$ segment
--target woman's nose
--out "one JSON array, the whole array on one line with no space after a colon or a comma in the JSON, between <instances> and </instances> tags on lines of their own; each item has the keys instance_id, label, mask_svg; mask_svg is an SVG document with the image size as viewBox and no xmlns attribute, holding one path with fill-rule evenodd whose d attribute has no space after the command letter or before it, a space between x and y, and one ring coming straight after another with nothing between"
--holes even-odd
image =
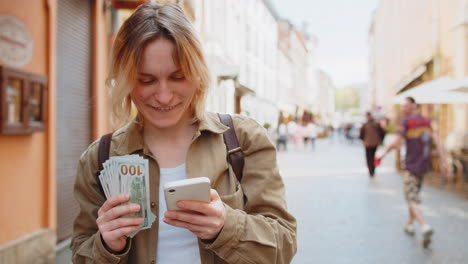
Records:
<instances>
[{"instance_id":1,"label":"woman's nose","mask_svg":"<svg viewBox=\"0 0 468 264\"><path fill-rule=\"evenodd\" d=\"M154 95L158 103L164 106L164 105L168 105L170 104L174 94L173 93L168 84L167 81L160 81L156 92Z\"/></svg>"}]
</instances>

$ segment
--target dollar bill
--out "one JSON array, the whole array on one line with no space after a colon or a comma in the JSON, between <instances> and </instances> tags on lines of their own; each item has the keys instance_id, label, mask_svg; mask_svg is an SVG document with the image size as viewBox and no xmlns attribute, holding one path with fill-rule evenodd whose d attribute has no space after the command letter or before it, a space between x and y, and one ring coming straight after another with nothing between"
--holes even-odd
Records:
<instances>
[{"instance_id":1,"label":"dollar bill","mask_svg":"<svg viewBox=\"0 0 468 264\"><path fill-rule=\"evenodd\" d=\"M103 164L103 169L100 173L99 178L107 199L117 194L126 193L131 197L128 203L140 204L140 210L139 212L127 215L124 217L142 217L144 222L137 232L132 233L127 236L133 237L138 231L149 228L156 219L156 216L152 213L150 205L149 178L149 172L148 161L137 155L127 155L123 156L116 156L112 157Z\"/></svg>"}]
</instances>

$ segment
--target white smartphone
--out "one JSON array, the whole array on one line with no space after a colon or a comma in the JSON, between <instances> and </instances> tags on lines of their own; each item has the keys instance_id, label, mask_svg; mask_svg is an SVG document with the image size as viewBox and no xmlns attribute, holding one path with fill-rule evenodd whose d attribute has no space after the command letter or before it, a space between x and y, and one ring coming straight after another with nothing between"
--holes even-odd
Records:
<instances>
[{"instance_id":1,"label":"white smartphone","mask_svg":"<svg viewBox=\"0 0 468 264\"><path fill-rule=\"evenodd\" d=\"M167 208L167 210L184 210L177 206L177 201L182 200L193 200L197 201L210 202L210 182L209 178L205 177L199 177L197 178L193 178L175 181L169 182L164 185L164 192Z\"/></svg>"}]
</instances>

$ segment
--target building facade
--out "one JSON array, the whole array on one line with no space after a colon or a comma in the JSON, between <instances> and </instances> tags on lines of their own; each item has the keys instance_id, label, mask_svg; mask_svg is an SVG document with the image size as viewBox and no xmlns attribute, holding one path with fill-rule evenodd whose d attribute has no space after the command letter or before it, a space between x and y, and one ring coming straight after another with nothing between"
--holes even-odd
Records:
<instances>
[{"instance_id":1,"label":"building facade","mask_svg":"<svg viewBox=\"0 0 468 264\"><path fill-rule=\"evenodd\" d=\"M10 91L19 91L19 98L29 96L29 109L34 108L36 103L42 105L43 129L36 132L24 132L0 133L0 165L3 175L0 190L2 198L0 204L2 212L0 219L0 263L55 263L55 249L70 237L72 221L77 212L77 206L72 196L72 191L77 162L81 154L90 143L100 135L110 130L109 113L107 105L107 95L104 82L108 50L108 29L107 25L109 5L102 0L91 1L73 0L19 1L4 1L0 7L1 43L0 47L2 74L8 71L22 72L24 76L35 76L46 81L44 87L44 100L31 100L34 93L20 77L2 78L2 88L7 90L8 117L1 123L9 121L16 111L27 111L23 104L14 107L16 95ZM30 47L30 55L25 55Z\"/></svg>"},{"instance_id":2,"label":"building facade","mask_svg":"<svg viewBox=\"0 0 468 264\"><path fill-rule=\"evenodd\" d=\"M290 38L291 26L289 22L285 20L278 20L278 31L277 72L280 73L276 75L277 84L280 88L277 95L276 101L281 112L287 117L296 115L296 109L294 91L293 68L293 64L290 52L291 47L290 42Z\"/></svg>"},{"instance_id":3,"label":"building facade","mask_svg":"<svg viewBox=\"0 0 468 264\"><path fill-rule=\"evenodd\" d=\"M315 98L314 97L318 91L317 79L313 69L315 70L314 55L309 56L308 45L315 51L315 44L308 44L306 38L303 33L296 29L289 21L280 19L278 22L278 44L277 71L278 69L277 81L279 86L277 103L283 113L294 118L301 118L304 112L309 112L313 106Z\"/></svg>"},{"instance_id":4,"label":"building facade","mask_svg":"<svg viewBox=\"0 0 468 264\"><path fill-rule=\"evenodd\" d=\"M28 108L22 109L24 100L20 91L26 91L21 81L15 77L2 81L2 88L8 96L8 113L0 112L1 124L8 124L10 120L26 123L21 117L30 116L32 123L37 124L33 109L39 109L38 105L45 107L40 112L42 129L19 133L0 129L0 166L4 175L0 189L0 208L3 212L0 217L0 263L69 263L70 252L66 250L69 245L73 221L78 212L78 207L73 197L73 187L78 159L89 144L104 134L113 130L105 81L109 53L112 41L119 27L132 11L114 9L111 0L54 0L38 1L19 0L2 3L0 9L0 70L14 72L21 72L22 76L33 76L46 81L43 87L44 100L34 101L34 87L25 94L32 98L28 102ZM306 48L301 33L290 28L287 37L291 44L286 50L279 49L278 17L268 0L237 1L233 0L176 1L182 6L200 34L213 77L208 98L209 109L222 112L248 114L262 124L268 123L276 127L280 105L292 105L295 112L299 103L303 107L307 101L303 96L307 88L305 73Z\"/></svg>"},{"instance_id":5,"label":"building facade","mask_svg":"<svg viewBox=\"0 0 468 264\"><path fill-rule=\"evenodd\" d=\"M299 115L305 111L309 110L307 95L310 89L309 88L307 80L307 67L308 63L307 58L307 50L305 38L301 32L295 28L292 28L290 35L290 55L292 60L293 84L293 89L294 101Z\"/></svg>"},{"instance_id":6,"label":"building facade","mask_svg":"<svg viewBox=\"0 0 468 264\"><path fill-rule=\"evenodd\" d=\"M457 81L468 75L467 37L468 2L464 0L450 1L437 0L427 1L422 0L410 1L401 1L383 0L375 12L369 36L371 50L370 59L370 93L372 105L375 109L381 109L392 117L396 117L396 109L394 105L398 103L392 100L397 94L417 88L422 84L426 84L444 77ZM441 102L423 103L422 110L424 114L430 116L434 119L442 138L446 138L453 131L468 131L468 107L466 103L453 103L441 100ZM433 87L427 90L428 94L434 89L446 89L446 87Z\"/></svg>"},{"instance_id":7,"label":"building facade","mask_svg":"<svg viewBox=\"0 0 468 264\"><path fill-rule=\"evenodd\" d=\"M214 78L208 97L208 106L209 110L231 113L241 113L252 117L262 124L275 122L278 111L275 103L278 87L275 81L276 73L276 44L278 40L276 29L277 25L275 12L268 1L259 0L238 2L234 0L205 0L193 2L196 16L194 23L201 36L207 59Z\"/></svg>"},{"instance_id":8,"label":"building facade","mask_svg":"<svg viewBox=\"0 0 468 264\"><path fill-rule=\"evenodd\" d=\"M331 78L327 73L322 70L317 70L316 75L318 78L318 91L316 99L317 99L314 108L317 109L313 112L317 113L320 118L320 122L325 125L329 125L332 123L335 112L335 87Z\"/></svg>"}]
</instances>

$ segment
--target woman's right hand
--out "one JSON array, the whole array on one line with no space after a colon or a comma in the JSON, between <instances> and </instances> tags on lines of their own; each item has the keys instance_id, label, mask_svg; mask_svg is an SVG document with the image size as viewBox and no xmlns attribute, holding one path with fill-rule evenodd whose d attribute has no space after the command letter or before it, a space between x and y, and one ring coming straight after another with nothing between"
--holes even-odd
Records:
<instances>
[{"instance_id":1,"label":"woman's right hand","mask_svg":"<svg viewBox=\"0 0 468 264\"><path fill-rule=\"evenodd\" d=\"M128 194L120 194L111 197L102 205L98 211L98 217L96 221L104 243L108 248L114 252L121 252L126 246L126 242L127 234L137 231L143 223L143 218L139 217L121 217L132 213L136 213L140 210L140 206L137 204L122 204L128 202L130 198Z\"/></svg>"}]
</instances>

